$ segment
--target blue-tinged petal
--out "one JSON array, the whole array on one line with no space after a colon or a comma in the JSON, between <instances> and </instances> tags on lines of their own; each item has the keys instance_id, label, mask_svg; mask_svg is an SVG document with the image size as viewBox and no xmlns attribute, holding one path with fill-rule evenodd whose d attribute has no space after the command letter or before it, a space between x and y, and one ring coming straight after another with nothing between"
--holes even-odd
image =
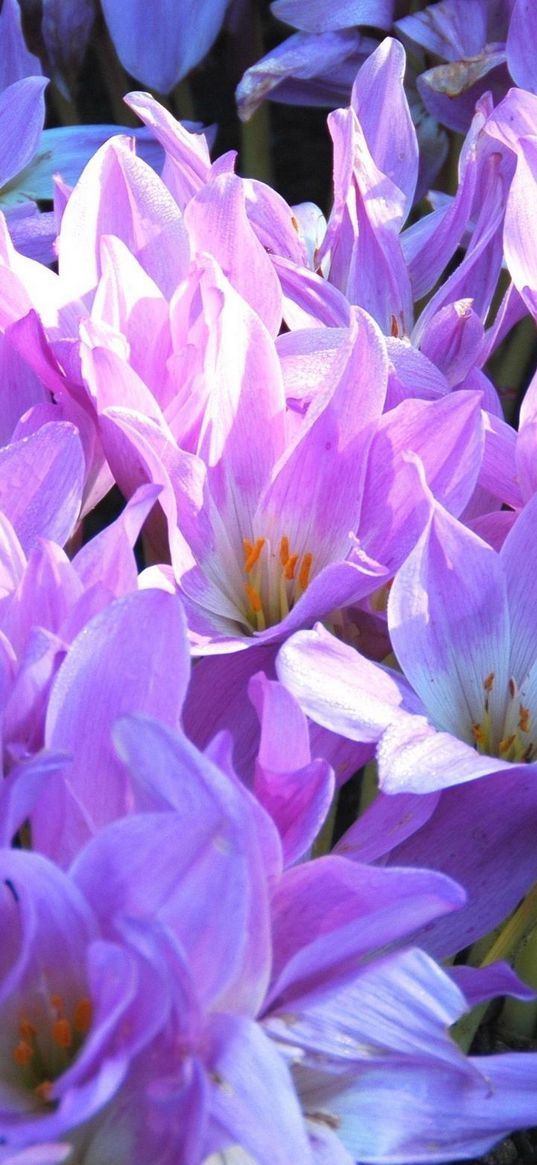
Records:
<instances>
[{"instance_id":1,"label":"blue-tinged petal","mask_svg":"<svg viewBox=\"0 0 537 1165\"><path fill-rule=\"evenodd\" d=\"M109 125L92 125L88 126L64 126L43 130L36 145L36 149L23 172L0 193L0 205L8 207L24 200L52 200L54 195L53 178L58 174L67 185L72 186L77 182L84 168L96 151L112 137L121 134L134 138L137 154L155 170L161 171L164 152L149 130Z\"/></svg>"},{"instance_id":2,"label":"blue-tinged petal","mask_svg":"<svg viewBox=\"0 0 537 1165\"><path fill-rule=\"evenodd\" d=\"M4 186L25 168L33 157L37 148L45 116L44 93L48 80L42 77L26 77L12 84L0 94L0 187Z\"/></svg>"},{"instance_id":3,"label":"blue-tinged petal","mask_svg":"<svg viewBox=\"0 0 537 1165\"><path fill-rule=\"evenodd\" d=\"M208 1027L207 1036L211 1083L210 1106L206 1150L211 1151L237 1144L249 1154L248 1160L255 1160L256 1165L289 1165L290 1160L305 1165L314 1165L301 1110L285 1060L261 1028L244 1017L215 1016Z\"/></svg>"},{"instance_id":4,"label":"blue-tinged petal","mask_svg":"<svg viewBox=\"0 0 537 1165\"><path fill-rule=\"evenodd\" d=\"M292 94L299 94L299 103L332 107L346 101L357 70L372 46L372 42L362 38L357 30L345 29L314 34L300 32L294 34L258 61L246 71L236 90L236 98L239 115L242 120L248 120L266 97L275 100L293 100Z\"/></svg>"},{"instance_id":5,"label":"blue-tinged petal","mask_svg":"<svg viewBox=\"0 0 537 1165\"><path fill-rule=\"evenodd\" d=\"M303 863L284 873L275 891L273 899L273 972L267 1010L287 1011L324 1000L333 992L343 988L352 988L359 960L369 960L374 950L383 950L443 914L460 908L465 900L464 890L450 879L431 871L400 869L387 870L358 864L339 856L330 855L311 862Z\"/></svg>"},{"instance_id":6,"label":"blue-tinged petal","mask_svg":"<svg viewBox=\"0 0 537 1165\"><path fill-rule=\"evenodd\" d=\"M504 765L501 773L444 791L434 811L413 834L400 842L394 835L395 847L387 859L390 865L437 868L463 884L467 892L467 902L459 912L438 920L415 935L415 941L436 957L441 958L456 953L488 933L508 916L526 894L537 878L537 856L534 842L537 825L537 788L535 766L516 767ZM389 846L389 836L385 832L379 840L384 854ZM371 829L375 830L374 805L370 811ZM431 798L419 796L413 798L417 803ZM389 802L393 800L392 796L383 798Z\"/></svg>"},{"instance_id":7,"label":"blue-tinged petal","mask_svg":"<svg viewBox=\"0 0 537 1165\"><path fill-rule=\"evenodd\" d=\"M278 19L300 30L317 33L363 25L389 30L394 16L394 0L334 0L327 6L324 0L311 0L306 4L301 0L274 0L271 6L273 15Z\"/></svg>"},{"instance_id":8,"label":"blue-tinged petal","mask_svg":"<svg viewBox=\"0 0 537 1165\"><path fill-rule=\"evenodd\" d=\"M439 506L435 504L426 528L418 543L396 575L388 603L388 619L393 646L402 670L421 698L433 723L472 745L476 742L476 731L483 730L482 749L487 752L495 751L502 737L503 720L508 692L510 640L506 588L502 566L495 552Z\"/></svg>"},{"instance_id":9,"label":"blue-tinged petal","mask_svg":"<svg viewBox=\"0 0 537 1165\"><path fill-rule=\"evenodd\" d=\"M158 92L167 93L206 55L220 30L229 0L182 0L179 12L176 0L155 0L149 5L143 0L131 0L127 20L124 5L120 0L103 0L102 7L106 22L120 60L127 72Z\"/></svg>"},{"instance_id":10,"label":"blue-tinged petal","mask_svg":"<svg viewBox=\"0 0 537 1165\"><path fill-rule=\"evenodd\" d=\"M537 37L537 10L531 0L516 0L510 18L506 46L508 67L512 78L520 88L537 93L537 71L535 59L532 49Z\"/></svg>"},{"instance_id":11,"label":"blue-tinged petal","mask_svg":"<svg viewBox=\"0 0 537 1165\"><path fill-rule=\"evenodd\" d=\"M18 0L4 0L0 12L0 41L2 48L0 55L0 92L17 81L25 77L36 77L42 73L41 65L38 58L27 49L22 32L21 19L21 14Z\"/></svg>"},{"instance_id":12,"label":"blue-tinged petal","mask_svg":"<svg viewBox=\"0 0 537 1165\"><path fill-rule=\"evenodd\" d=\"M519 687L537 659L537 612L535 600L535 583L537 575L537 551L535 535L535 525L537 510L537 495L534 495L518 515L500 551L500 557L505 571L511 630L511 672Z\"/></svg>"},{"instance_id":13,"label":"blue-tinged petal","mask_svg":"<svg viewBox=\"0 0 537 1165\"><path fill-rule=\"evenodd\" d=\"M387 793L430 793L503 771L512 770L513 764L493 756L480 754L469 744L448 732L436 730L424 716L400 716L389 725L383 735L377 750L377 758L380 788Z\"/></svg>"}]
</instances>

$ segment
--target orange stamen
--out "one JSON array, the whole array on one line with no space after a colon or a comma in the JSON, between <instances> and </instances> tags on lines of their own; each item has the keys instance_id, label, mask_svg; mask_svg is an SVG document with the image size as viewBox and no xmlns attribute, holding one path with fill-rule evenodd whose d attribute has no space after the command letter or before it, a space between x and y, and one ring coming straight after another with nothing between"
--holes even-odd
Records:
<instances>
[{"instance_id":1,"label":"orange stamen","mask_svg":"<svg viewBox=\"0 0 537 1165\"><path fill-rule=\"evenodd\" d=\"M299 572L298 581L301 588L303 590L307 589L312 564L313 556L309 551L303 557L301 567Z\"/></svg>"},{"instance_id":2,"label":"orange stamen","mask_svg":"<svg viewBox=\"0 0 537 1165\"><path fill-rule=\"evenodd\" d=\"M511 747L515 740L515 733L502 740L499 744L499 750L500 754L504 754L508 753Z\"/></svg>"},{"instance_id":3,"label":"orange stamen","mask_svg":"<svg viewBox=\"0 0 537 1165\"><path fill-rule=\"evenodd\" d=\"M527 733L529 731L530 717L530 712L528 708L520 704L519 711L519 715L518 726L520 730Z\"/></svg>"},{"instance_id":4,"label":"orange stamen","mask_svg":"<svg viewBox=\"0 0 537 1165\"><path fill-rule=\"evenodd\" d=\"M483 683L483 688L484 686L485 691L489 692L492 690L493 684L495 677L495 673L491 672L486 678Z\"/></svg>"},{"instance_id":5,"label":"orange stamen","mask_svg":"<svg viewBox=\"0 0 537 1165\"><path fill-rule=\"evenodd\" d=\"M53 1085L51 1081L45 1080L38 1085L34 1090L39 1099L45 1103L49 1102L50 1096L52 1089Z\"/></svg>"},{"instance_id":6,"label":"orange stamen","mask_svg":"<svg viewBox=\"0 0 537 1165\"><path fill-rule=\"evenodd\" d=\"M288 559L283 569L283 573L284 577L288 580L294 580L294 575L295 569L298 561L299 555L297 554L292 554Z\"/></svg>"},{"instance_id":7,"label":"orange stamen","mask_svg":"<svg viewBox=\"0 0 537 1165\"><path fill-rule=\"evenodd\" d=\"M52 1035L53 1039L58 1046L64 1049L70 1048L73 1041L71 1025L67 1019L61 1017L54 1022L52 1026Z\"/></svg>"},{"instance_id":8,"label":"orange stamen","mask_svg":"<svg viewBox=\"0 0 537 1165\"><path fill-rule=\"evenodd\" d=\"M258 538L253 546L246 538L243 541L245 556L244 569L246 574L250 573L257 562L260 556L266 540L263 538Z\"/></svg>"},{"instance_id":9,"label":"orange stamen","mask_svg":"<svg viewBox=\"0 0 537 1165\"><path fill-rule=\"evenodd\" d=\"M34 1050L30 1044L24 1040L20 1040L13 1052L13 1057L16 1064L22 1067L26 1066L32 1058L34 1054Z\"/></svg>"},{"instance_id":10,"label":"orange stamen","mask_svg":"<svg viewBox=\"0 0 537 1165\"><path fill-rule=\"evenodd\" d=\"M62 996L58 994L53 994L50 998L51 1005L57 1012L61 1013L64 1009L64 1005Z\"/></svg>"},{"instance_id":11,"label":"orange stamen","mask_svg":"<svg viewBox=\"0 0 537 1165\"><path fill-rule=\"evenodd\" d=\"M21 1037L25 1040L30 1040L35 1039L36 1034L36 1030L34 1026L31 1022L24 1018L19 1025L19 1030Z\"/></svg>"},{"instance_id":12,"label":"orange stamen","mask_svg":"<svg viewBox=\"0 0 537 1165\"><path fill-rule=\"evenodd\" d=\"M279 553L280 563L282 567L285 567L289 559L290 555L289 544L289 540L287 536L283 536L280 542Z\"/></svg>"},{"instance_id":13,"label":"orange stamen","mask_svg":"<svg viewBox=\"0 0 537 1165\"><path fill-rule=\"evenodd\" d=\"M92 1019L92 1004L90 998L82 997L75 1007L73 1020L75 1030L82 1035L86 1034L91 1025Z\"/></svg>"},{"instance_id":14,"label":"orange stamen","mask_svg":"<svg viewBox=\"0 0 537 1165\"><path fill-rule=\"evenodd\" d=\"M477 744L484 745L485 735L484 730L480 724L474 723L472 726L472 734Z\"/></svg>"},{"instance_id":15,"label":"orange stamen","mask_svg":"<svg viewBox=\"0 0 537 1165\"><path fill-rule=\"evenodd\" d=\"M253 610L256 613L262 611L262 606L261 599L257 590L250 584L246 582L245 588L248 599Z\"/></svg>"}]
</instances>

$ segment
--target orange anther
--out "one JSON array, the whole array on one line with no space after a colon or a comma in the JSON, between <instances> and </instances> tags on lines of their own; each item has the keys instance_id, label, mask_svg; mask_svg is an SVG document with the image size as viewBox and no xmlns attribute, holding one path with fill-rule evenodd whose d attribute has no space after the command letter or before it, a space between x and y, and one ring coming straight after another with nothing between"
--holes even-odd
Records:
<instances>
[{"instance_id":1,"label":"orange anther","mask_svg":"<svg viewBox=\"0 0 537 1165\"><path fill-rule=\"evenodd\" d=\"M295 569L298 561L299 555L297 554L292 554L288 559L283 569L283 573L284 577L288 580L294 580L294 575Z\"/></svg>"},{"instance_id":2,"label":"orange anther","mask_svg":"<svg viewBox=\"0 0 537 1165\"><path fill-rule=\"evenodd\" d=\"M298 577L299 584L302 590L305 590L308 585L311 568L313 559L313 555L309 552L304 554Z\"/></svg>"},{"instance_id":3,"label":"orange anther","mask_svg":"<svg viewBox=\"0 0 537 1165\"><path fill-rule=\"evenodd\" d=\"M515 733L502 740L499 744L499 750L500 754L504 754L508 753L515 740Z\"/></svg>"},{"instance_id":4,"label":"orange anther","mask_svg":"<svg viewBox=\"0 0 537 1165\"><path fill-rule=\"evenodd\" d=\"M279 557L281 566L285 567L288 561L290 556L289 541L288 537L284 535L281 539L280 543L279 552Z\"/></svg>"},{"instance_id":5,"label":"orange anther","mask_svg":"<svg viewBox=\"0 0 537 1165\"><path fill-rule=\"evenodd\" d=\"M492 689L495 677L495 673L491 672L486 678L483 683L483 688L484 686L485 691L490 692Z\"/></svg>"},{"instance_id":6,"label":"orange anther","mask_svg":"<svg viewBox=\"0 0 537 1165\"><path fill-rule=\"evenodd\" d=\"M27 1041L21 1040L16 1046L13 1052L13 1057L16 1064L23 1067L29 1063L34 1054L34 1049Z\"/></svg>"},{"instance_id":7,"label":"orange anther","mask_svg":"<svg viewBox=\"0 0 537 1165\"><path fill-rule=\"evenodd\" d=\"M484 731L482 727L479 723L474 723L472 726L472 734L477 744L483 744L485 739L485 735Z\"/></svg>"},{"instance_id":8,"label":"orange anther","mask_svg":"<svg viewBox=\"0 0 537 1165\"><path fill-rule=\"evenodd\" d=\"M529 731L530 719L530 712L528 708L520 704L519 709L519 713L518 726L520 730L527 733Z\"/></svg>"},{"instance_id":9,"label":"orange anther","mask_svg":"<svg viewBox=\"0 0 537 1165\"><path fill-rule=\"evenodd\" d=\"M75 1007L73 1021L75 1029L79 1034L86 1034L91 1025L92 1019L92 1004L90 998L82 997Z\"/></svg>"},{"instance_id":10,"label":"orange anther","mask_svg":"<svg viewBox=\"0 0 537 1165\"><path fill-rule=\"evenodd\" d=\"M21 1036L25 1040L31 1040L35 1038L36 1034L36 1030L34 1026L31 1022L24 1018L19 1024L19 1032Z\"/></svg>"},{"instance_id":11,"label":"orange anther","mask_svg":"<svg viewBox=\"0 0 537 1165\"><path fill-rule=\"evenodd\" d=\"M260 556L266 540L263 538L256 539L255 546L246 539L243 539L243 543L245 555L244 568L246 574L250 573L257 562Z\"/></svg>"},{"instance_id":12,"label":"orange anther","mask_svg":"<svg viewBox=\"0 0 537 1165\"><path fill-rule=\"evenodd\" d=\"M262 604L258 591L250 584L246 582L245 588L248 599L253 610L256 613L262 611Z\"/></svg>"},{"instance_id":13,"label":"orange anther","mask_svg":"<svg viewBox=\"0 0 537 1165\"><path fill-rule=\"evenodd\" d=\"M53 1085L51 1081L45 1080L38 1085L34 1090L39 1099L46 1103L49 1101Z\"/></svg>"},{"instance_id":14,"label":"orange anther","mask_svg":"<svg viewBox=\"0 0 537 1165\"><path fill-rule=\"evenodd\" d=\"M65 1049L71 1048L72 1042L72 1032L71 1025L68 1020L62 1017L56 1020L52 1026L52 1035L53 1039L58 1046Z\"/></svg>"},{"instance_id":15,"label":"orange anther","mask_svg":"<svg viewBox=\"0 0 537 1165\"><path fill-rule=\"evenodd\" d=\"M59 994L53 994L50 998L51 1005L56 1011L61 1012L63 1011L64 1005L62 996Z\"/></svg>"}]
</instances>

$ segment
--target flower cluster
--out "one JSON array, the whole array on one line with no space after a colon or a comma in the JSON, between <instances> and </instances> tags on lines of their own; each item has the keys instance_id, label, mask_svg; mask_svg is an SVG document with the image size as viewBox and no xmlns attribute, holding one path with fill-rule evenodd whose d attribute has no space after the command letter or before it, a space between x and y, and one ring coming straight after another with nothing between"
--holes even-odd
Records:
<instances>
[{"instance_id":1,"label":"flower cluster","mask_svg":"<svg viewBox=\"0 0 537 1165\"><path fill-rule=\"evenodd\" d=\"M238 174L233 151L211 158L209 138L147 92L129 91L125 108L143 125L46 128L42 63L25 45L18 0L5 0L0 19L0 345L0 740L0 1165L410 1165L468 1159L515 1130L537 1124L537 1052L531 1050L536 997L537 657L537 376L530 380L514 426L494 377L510 332L537 317L537 249L533 219L537 187L537 97L524 24L537 21L526 1L443 0L397 20L394 3L276 0L273 12L300 31L245 74L238 93L246 113L277 85L279 100L332 83L344 102L328 116L333 152L333 202L327 219L311 202L290 206L271 184ZM168 92L208 50L224 18L239 27L245 5L222 3L140 5L103 0L102 11L122 64L149 86ZM39 42L57 87L67 93L97 12L89 2L43 5ZM505 1039L524 1026L529 1051L469 1046L490 1001L505 996ZM417 205L448 140L446 127L465 133L453 188Z\"/></svg>"}]
</instances>

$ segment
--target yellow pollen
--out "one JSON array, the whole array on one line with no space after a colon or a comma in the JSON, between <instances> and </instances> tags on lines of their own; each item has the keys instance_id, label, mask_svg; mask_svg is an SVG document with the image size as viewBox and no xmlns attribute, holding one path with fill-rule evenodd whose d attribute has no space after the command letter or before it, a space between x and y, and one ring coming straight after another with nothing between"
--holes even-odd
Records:
<instances>
[{"instance_id":1,"label":"yellow pollen","mask_svg":"<svg viewBox=\"0 0 537 1165\"><path fill-rule=\"evenodd\" d=\"M67 1019L61 1017L54 1022L52 1026L52 1036L55 1043L61 1048L66 1049L71 1047L73 1040L71 1025Z\"/></svg>"},{"instance_id":2,"label":"yellow pollen","mask_svg":"<svg viewBox=\"0 0 537 1165\"><path fill-rule=\"evenodd\" d=\"M295 569L298 561L299 555L297 554L292 554L288 559L283 569L283 573L284 577L288 580L294 580L294 575Z\"/></svg>"},{"instance_id":3,"label":"yellow pollen","mask_svg":"<svg viewBox=\"0 0 537 1165\"><path fill-rule=\"evenodd\" d=\"M313 559L313 555L309 552L304 554L298 577L298 582L301 589L305 590L308 585L311 568Z\"/></svg>"},{"instance_id":4,"label":"yellow pollen","mask_svg":"<svg viewBox=\"0 0 537 1165\"><path fill-rule=\"evenodd\" d=\"M490 692L492 689L495 677L495 673L491 672L486 678L483 683L483 688L484 686L485 691Z\"/></svg>"},{"instance_id":5,"label":"yellow pollen","mask_svg":"<svg viewBox=\"0 0 537 1165\"><path fill-rule=\"evenodd\" d=\"M75 1008L73 1020L75 1030L82 1035L86 1034L91 1025L92 1019L92 1005L89 998L83 996L77 1004Z\"/></svg>"},{"instance_id":6,"label":"yellow pollen","mask_svg":"<svg viewBox=\"0 0 537 1165\"><path fill-rule=\"evenodd\" d=\"M530 716L530 712L528 708L520 704L519 709L519 713L518 726L521 731L525 732L529 732Z\"/></svg>"},{"instance_id":7,"label":"yellow pollen","mask_svg":"<svg viewBox=\"0 0 537 1165\"><path fill-rule=\"evenodd\" d=\"M255 544L253 544L247 539L243 539L244 555L245 553L244 569L246 574L250 573L257 562L258 561L266 541L263 537L256 540Z\"/></svg>"},{"instance_id":8,"label":"yellow pollen","mask_svg":"<svg viewBox=\"0 0 537 1165\"><path fill-rule=\"evenodd\" d=\"M22 1067L26 1066L32 1058L34 1054L34 1048L25 1040L21 1040L16 1046L13 1052L13 1057L16 1064Z\"/></svg>"},{"instance_id":9,"label":"yellow pollen","mask_svg":"<svg viewBox=\"0 0 537 1165\"><path fill-rule=\"evenodd\" d=\"M287 536L282 536L280 543L279 553L280 563L282 567L285 567L290 557L289 540Z\"/></svg>"}]
</instances>

